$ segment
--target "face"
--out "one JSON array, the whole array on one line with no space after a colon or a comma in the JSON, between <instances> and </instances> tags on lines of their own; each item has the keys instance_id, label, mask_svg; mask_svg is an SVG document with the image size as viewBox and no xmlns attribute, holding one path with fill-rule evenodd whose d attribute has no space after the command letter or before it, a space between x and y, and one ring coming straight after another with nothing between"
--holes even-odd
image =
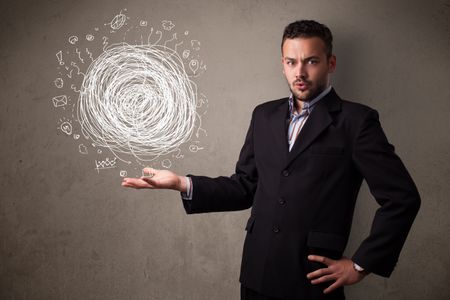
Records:
<instances>
[{"instance_id":1,"label":"face","mask_svg":"<svg viewBox=\"0 0 450 300\"><path fill-rule=\"evenodd\" d=\"M283 44L282 51L282 59L283 71L291 91L296 100L309 101L322 92L329 85L329 74L335 71L336 59L334 55L327 59L325 44L319 37L312 37L310 38L302 38L286 39Z\"/></svg>"}]
</instances>

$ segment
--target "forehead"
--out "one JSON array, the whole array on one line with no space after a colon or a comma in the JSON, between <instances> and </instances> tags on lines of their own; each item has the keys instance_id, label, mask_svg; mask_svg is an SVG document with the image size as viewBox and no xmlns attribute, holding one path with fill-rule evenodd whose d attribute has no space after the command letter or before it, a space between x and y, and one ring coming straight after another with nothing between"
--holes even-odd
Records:
<instances>
[{"instance_id":1,"label":"forehead","mask_svg":"<svg viewBox=\"0 0 450 300\"><path fill-rule=\"evenodd\" d=\"M325 44L321 38L317 37L300 37L298 38L290 39L286 39L283 44L282 51L282 56L292 57L296 57L301 56L299 57L314 56L321 56L326 55L326 49Z\"/></svg>"}]
</instances>

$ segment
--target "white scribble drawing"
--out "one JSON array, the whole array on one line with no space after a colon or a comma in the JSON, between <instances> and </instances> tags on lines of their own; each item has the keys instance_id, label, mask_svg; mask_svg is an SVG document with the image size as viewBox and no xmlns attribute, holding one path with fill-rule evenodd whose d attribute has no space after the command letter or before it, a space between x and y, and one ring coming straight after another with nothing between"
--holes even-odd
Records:
<instances>
[{"instance_id":1,"label":"white scribble drawing","mask_svg":"<svg viewBox=\"0 0 450 300\"><path fill-rule=\"evenodd\" d=\"M66 122L61 123L60 128L65 134L70 135L72 134L72 126L68 121L64 121Z\"/></svg>"},{"instance_id":2,"label":"white scribble drawing","mask_svg":"<svg viewBox=\"0 0 450 300\"><path fill-rule=\"evenodd\" d=\"M185 155L181 154L181 149L177 148L179 149L176 149L176 151L177 153L171 156L176 158L177 158L177 159L185 157L183 156Z\"/></svg>"},{"instance_id":3,"label":"white scribble drawing","mask_svg":"<svg viewBox=\"0 0 450 300\"><path fill-rule=\"evenodd\" d=\"M83 144L80 144L79 147L79 152L84 155L87 155L88 153L87 147Z\"/></svg>"},{"instance_id":4,"label":"white scribble drawing","mask_svg":"<svg viewBox=\"0 0 450 300\"><path fill-rule=\"evenodd\" d=\"M107 158L104 160L95 160L95 169L98 173L101 170L116 168L116 158L112 159Z\"/></svg>"},{"instance_id":5,"label":"white scribble drawing","mask_svg":"<svg viewBox=\"0 0 450 300\"><path fill-rule=\"evenodd\" d=\"M188 58L190 54L190 50L187 49L183 51L182 55L184 59L187 59Z\"/></svg>"},{"instance_id":6,"label":"white scribble drawing","mask_svg":"<svg viewBox=\"0 0 450 300\"><path fill-rule=\"evenodd\" d=\"M125 16L122 12L122 10L119 14L114 17L110 23L104 24L106 25L110 25L111 29L116 30L120 29L125 23L127 18L126 15Z\"/></svg>"},{"instance_id":7,"label":"white scribble drawing","mask_svg":"<svg viewBox=\"0 0 450 300\"><path fill-rule=\"evenodd\" d=\"M191 152L196 152L200 150L202 150L205 148L201 147L197 146L199 145L191 145L190 144L189 149Z\"/></svg>"},{"instance_id":8,"label":"white scribble drawing","mask_svg":"<svg viewBox=\"0 0 450 300\"><path fill-rule=\"evenodd\" d=\"M60 51L56 53L56 56L58 61L60 65L64 65L64 63L62 59L62 51Z\"/></svg>"},{"instance_id":9,"label":"white scribble drawing","mask_svg":"<svg viewBox=\"0 0 450 300\"><path fill-rule=\"evenodd\" d=\"M54 81L55 86L60 89L63 88L64 84L64 82L62 78L56 78Z\"/></svg>"},{"instance_id":10,"label":"white scribble drawing","mask_svg":"<svg viewBox=\"0 0 450 300\"><path fill-rule=\"evenodd\" d=\"M205 105L208 106L208 100L206 96L202 93L200 93L200 96L198 98L197 107L199 108Z\"/></svg>"},{"instance_id":11,"label":"white scribble drawing","mask_svg":"<svg viewBox=\"0 0 450 300\"><path fill-rule=\"evenodd\" d=\"M169 169L172 165L172 164L171 160L167 159L164 159L161 163L162 167Z\"/></svg>"},{"instance_id":12,"label":"white scribble drawing","mask_svg":"<svg viewBox=\"0 0 450 300\"><path fill-rule=\"evenodd\" d=\"M195 74L199 67L199 64L197 60L194 59L189 62L189 67L194 74Z\"/></svg>"},{"instance_id":13,"label":"white scribble drawing","mask_svg":"<svg viewBox=\"0 0 450 300\"><path fill-rule=\"evenodd\" d=\"M62 107L66 105L67 105L68 101L68 97L65 95L60 95L52 98L53 103L54 107Z\"/></svg>"},{"instance_id":14,"label":"white scribble drawing","mask_svg":"<svg viewBox=\"0 0 450 300\"><path fill-rule=\"evenodd\" d=\"M78 41L78 37L76 36L70 36L68 39L69 43L73 45L77 43Z\"/></svg>"},{"instance_id":15,"label":"white scribble drawing","mask_svg":"<svg viewBox=\"0 0 450 300\"><path fill-rule=\"evenodd\" d=\"M74 62L71 62L71 66L75 67L77 70L77 75L80 75L85 76L85 75L84 73L80 71L80 67Z\"/></svg>"},{"instance_id":16,"label":"white scribble drawing","mask_svg":"<svg viewBox=\"0 0 450 300\"><path fill-rule=\"evenodd\" d=\"M126 177L127 175L127 171L125 170L121 170L119 173L120 177Z\"/></svg>"},{"instance_id":17,"label":"white scribble drawing","mask_svg":"<svg viewBox=\"0 0 450 300\"><path fill-rule=\"evenodd\" d=\"M163 20L162 23L163 29L169 31L171 31L175 26L175 25L172 21L168 20Z\"/></svg>"},{"instance_id":18,"label":"white scribble drawing","mask_svg":"<svg viewBox=\"0 0 450 300\"><path fill-rule=\"evenodd\" d=\"M84 61L82 57L81 58L81 53L78 49L77 47L75 50L76 54L77 52L78 57L82 64L83 62L84 64Z\"/></svg>"},{"instance_id":19,"label":"white scribble drawing","mask_svg":"<svg viewBox=\"0 0 450 300\"><path fill-rule=\"evenodd\" d=\"M159 164L164 168L172 168L173 160L184 158L183 151L196 152L204 148L191 141L202 132L207 133L201 126L207 103L206 97L198 91L195 79L205 71L206 67L197 52L200 48L200 41L188 37L189 31L174 32L175 23L166 19L153 28L145 19L136 18L137 25L126 24L130 20L125 9L105 23L107 33L101 32L97 26L88 32L65 36L67 48L55 51L58 62L58 74L53 82L57 89L61 89L52 100L53 107L63 108L53 110L64 115L58 123L57 129L77 140L82 136L86 141L78 141L77 145L79 154L87 155L90 146L89 153L101 158L105 150L111 154L105 159L95 160L96 171L117 167L123 163L140 167L147 166L149 161L159 160ZM73 103L69 96L75 93L78 98L77 103Z\"/></svg>"},{"instance_id":20,"label":"white scribble drawing","mask_svg":"<svg viewBox=\"0 0 450 300\"><path fill-rule=\"evenodd\" d=\"M93 61L93 57L91 52L90 52L88 48L85 48L86 53L88 54L90 59L92 60L90 61Z\"/></svg>"},{"instance_id":21,"label":"white scribble drawing","mask_svg":"<svg viewBox=\"0 0 450 300\"><path fill-rule=\"evenodd\" d=\"M197 51L200 50L200 41L196 40L191 40L191 45L193 49Z\"/></svg>"},{"instance_id":22,"label":"white scribble drawing","mask_svg":"<svg viewBox=\"0 0 450 300\"><path fill-rule=\"evenodd\" d=\"M168 40L164 42L164 47L167 47L167 44L177 39L176 33L174 33L171 39ZM175 50L176 52L176 47Z\"/></svg>"},{"instance_id":23,"label":"white scribble drawing","mask_svg":"<svg viewBox=\"0 0 450 300\"><path fill-rule=\"evenodd\" d=\"M80 91L74 84L71 84L71 89L77 93L81 92Z\"/></svg>"},{"instance_id":24,"label":"white scribble drawing","mask_svg":"<svg viewBox=\"0 0 450 300\"><path fill-rule=\"evenodd\" d=\"M147 46L122 44L110 48L98 57L91 65L83 83L78 103L78 118L84 131L96 145L108 148L117 156L123 153L132 155L140 160L150 160L171 152L190 139L193 130L196 117L196 85L188 78L182 61L178 54L169 48L161 46Z\"/></svg>"}]
</instances>

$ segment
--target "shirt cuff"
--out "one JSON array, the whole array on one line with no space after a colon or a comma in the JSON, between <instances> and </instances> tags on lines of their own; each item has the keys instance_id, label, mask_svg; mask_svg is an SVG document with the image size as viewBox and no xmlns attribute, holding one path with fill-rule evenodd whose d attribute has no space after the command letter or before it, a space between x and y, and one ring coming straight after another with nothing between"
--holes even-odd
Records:
<instances>
[{"instance_id":1,"label":"shirt cuff","mask_svg":"<svg viewBox=\"0 0 450 300\"><path fill-rule=\"evenodd\" d=\"M186 181L186 192L181 192L181 196L183 200L192 200L193 191L192 182L191 178L186 176L187 177L184 177Z\"/></svg>"}]
</instances>

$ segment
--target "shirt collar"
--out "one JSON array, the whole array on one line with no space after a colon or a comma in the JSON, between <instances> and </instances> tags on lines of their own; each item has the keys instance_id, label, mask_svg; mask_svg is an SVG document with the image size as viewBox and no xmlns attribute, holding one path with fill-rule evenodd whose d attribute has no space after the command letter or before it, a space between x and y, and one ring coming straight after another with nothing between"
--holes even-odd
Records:
<instances>
[{"instance_id":1,"label":"shirt collar","mask_svg":"<svg viewBox=\"0 0 450 300\"><path fill-rule=\"evenodd\" d=\"M303 111L308 111L309 114L313 108L318 101L320 100L327 94L331 91L332 87L330 84L324 91L323 90L320 94L310 101L306 102L303 102L302 112L300 113L303 113ZM291 117L297 114L298 114L294 107L294 98L292 92L289 98L289 109L290 115Z\"/></svg>"}]
</instances>

